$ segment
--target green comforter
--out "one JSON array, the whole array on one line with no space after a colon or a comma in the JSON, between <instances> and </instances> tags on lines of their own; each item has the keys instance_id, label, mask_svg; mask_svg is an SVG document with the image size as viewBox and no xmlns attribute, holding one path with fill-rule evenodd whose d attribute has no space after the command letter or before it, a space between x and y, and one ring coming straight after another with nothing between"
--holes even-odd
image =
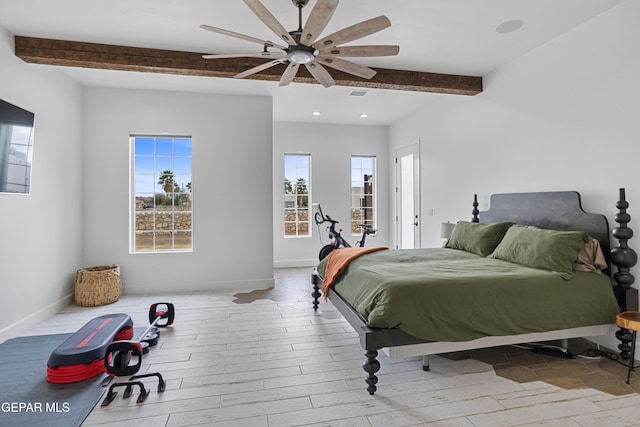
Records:
<instances>
[{"instance_id":1,"label":"green comforter","mask_svg":"<svg viewBox=\"0 0 640 427\"><path fill-rule=\"evenodd\" d=\"M613 323L619 310L609 277L605 275L575 271L572 279L566 280L551 272L531 268L495 259L488 259L456 249L432 248L434 249L385 250L364 255L352 261L333 289L362 315L373 328L399 328L412 335L429 341L465 341L487 336L511 335ZM319 275L323 277L326 264L326 258L318 267Z\"/></svg>"}]
</instances>

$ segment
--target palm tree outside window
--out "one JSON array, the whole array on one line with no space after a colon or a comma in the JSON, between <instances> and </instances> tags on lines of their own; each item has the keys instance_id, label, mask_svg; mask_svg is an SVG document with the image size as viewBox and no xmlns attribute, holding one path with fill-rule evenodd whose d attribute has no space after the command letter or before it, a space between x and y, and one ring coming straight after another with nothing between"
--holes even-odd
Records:
<instances>
[{"instance_id":1,"label":"palm tree outside window","mask_svg":"<svg viewBox=\"0 0 640 427\"><path fill-rule=\"evenodd\" d=\"M285 154L284 159L284 237L303 237L310 236L310 220L311 216L310 211L310 155L306 154Z\"/></svg>"}]
</instances>

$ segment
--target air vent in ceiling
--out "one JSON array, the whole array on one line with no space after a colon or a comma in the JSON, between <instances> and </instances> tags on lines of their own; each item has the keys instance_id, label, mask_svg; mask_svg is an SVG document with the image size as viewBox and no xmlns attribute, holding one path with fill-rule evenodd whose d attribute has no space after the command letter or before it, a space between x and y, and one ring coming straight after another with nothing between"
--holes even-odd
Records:
<instances>
[{"instance_id":1,"label":"air vent in ceiling","mask_svg":"<svg viewBox=\"0 0 640 427\"><path fill-rule=\"evenodd\" d=\"M350 96L355 96L360 97L364 96L369 92L365 90L352 90L349 95Z\"/></svg>"}]
</instances>

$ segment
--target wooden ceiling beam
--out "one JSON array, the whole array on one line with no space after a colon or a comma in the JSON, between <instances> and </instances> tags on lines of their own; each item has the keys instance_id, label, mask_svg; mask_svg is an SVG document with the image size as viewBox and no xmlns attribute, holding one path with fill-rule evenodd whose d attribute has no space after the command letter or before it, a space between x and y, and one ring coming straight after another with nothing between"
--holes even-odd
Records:
<instances>
[{"instance_id":1,"label":"wooden ceiling beam","mask_svg":"<svg viewBox=\"0 0 640 427\"><path fill-rule=\"evenodd\" d=\"M211 77L231 78L239 73L266 61L258 58L203 59L201 53L153 49L19 36L15 36L15 55L29 63L88 68ZM337 85L342 86L465 95L472 96L482 92L482 77L466 76L379 68L373 68L378 73L369 80L328 68ZM278 65L250 76L245 79L278 81L284 70L286 65ZM300 67L298 75L294 81L298 83L318 84L316 80L310 75L304 67Z\"/></svg>"}]
</instances>

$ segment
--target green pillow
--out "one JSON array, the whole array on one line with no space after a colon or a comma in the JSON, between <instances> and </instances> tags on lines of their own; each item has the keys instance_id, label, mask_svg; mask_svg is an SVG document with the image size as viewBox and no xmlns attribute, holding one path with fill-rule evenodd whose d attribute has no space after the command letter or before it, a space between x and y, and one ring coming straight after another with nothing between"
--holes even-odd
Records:
<instances>
[{"instance_id":1,"label":"green pillow","mask_svg":"<svg viewBox=\"0 0 640 427\"><path fill-rule=\"evenodd\" d=\"M570 279L573 275L573 264L578 254L592 238L587 233L576 231L564 231L529 228L525 227L515 226L508 230L500 243L489 257L503 260L527 266L551 271L556 273L565 279Z\"/></svg>"},{"instance_id":2,"label":"green pillow","mask_svg":"<svg viewBox=\"0 0 640 427\"><path fill-rule=\"evenodd\" d=\"M459 221L456 225L449 239L444 246L445 248L460 249L484 257L492 253L507 231L513 224L512 222L488 223L475 223L464 221Z\"/></svg>"}]
</instances>

